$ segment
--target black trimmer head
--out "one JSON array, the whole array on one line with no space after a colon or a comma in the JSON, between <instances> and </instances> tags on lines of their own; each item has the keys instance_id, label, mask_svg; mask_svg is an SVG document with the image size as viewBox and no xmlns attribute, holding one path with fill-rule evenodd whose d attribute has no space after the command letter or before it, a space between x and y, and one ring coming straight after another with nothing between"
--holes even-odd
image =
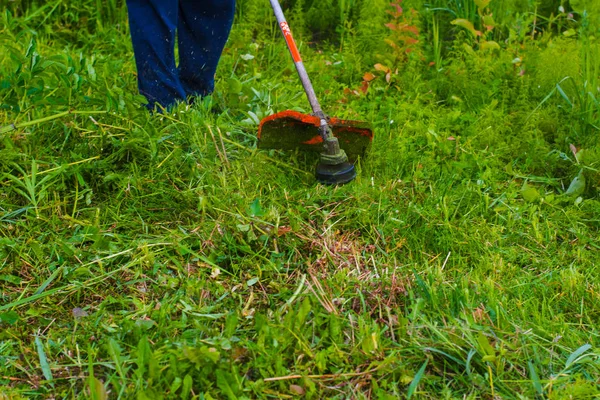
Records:
<instances>
[{"instance_id":1,"label":"black trimmer head","mask_svg":"<svg viewBox=\"0 0 600 400\"><path fill-rule=\"evenodd\" d=\"M327 185L342 185L351 182L356 176L356 170L353 164L346 162L335 165L331 165L321 162L317 165L316 172L316 178L318 182Z\"/></svg>"}]
</instances>

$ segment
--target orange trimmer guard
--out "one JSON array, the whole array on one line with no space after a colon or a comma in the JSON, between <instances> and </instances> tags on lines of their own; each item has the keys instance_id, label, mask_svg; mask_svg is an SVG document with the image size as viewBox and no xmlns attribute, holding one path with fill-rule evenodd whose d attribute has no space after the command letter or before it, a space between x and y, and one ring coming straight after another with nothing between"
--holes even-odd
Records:
<instances>
[{"instance_id":1,"label":"orange trimmer guard","mask_svg":"<svg viewBox=\"0 0 600 400\"><path fill-rule=\"evenodd\" d=\"M284 111L265 118L260 123L258 134L258 147L262 149L292 150L297 149L308 151L323 152L323 140L320 134L320 118L294 111ZM346 153L351 161L355 161L359 157L364 157L369 149L373 138L373 130L370 124L365 122L346 120L331 118L329 124L335 137L339 140L340 146Z\"/></svg>"}]
</instances>

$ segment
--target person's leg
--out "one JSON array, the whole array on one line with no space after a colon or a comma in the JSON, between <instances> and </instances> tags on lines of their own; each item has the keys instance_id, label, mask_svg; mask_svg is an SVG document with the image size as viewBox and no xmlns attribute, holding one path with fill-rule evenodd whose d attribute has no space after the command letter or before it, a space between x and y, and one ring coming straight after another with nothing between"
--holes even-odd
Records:
<instances>
[{"instance_id":1,"label":"person's leg","mask_svg":"<svg viewBox=\"0 0 600 400\"><path fill-rule=\"evenodd\" d=\"M154 108L155 103L167 107L187 97L179 79L176 67L174 52L178 15L178 0L127 0L131 34L138 73L138 83L140 92L149 100L149 108Z\"/></svg>"},{"instance_id":2,"label":"person's leg","mask_svg":"<svg viewBox=\"0 0 600 400\"><path fill-rule=\"evenodd\" d=\"M179 9L178 33L179 37L179 78L188 96L201 96L211 93L214 88L214 78L219 60L229 35L235 14L235 0L179 0Z\"/></svg>"}]
</instances>

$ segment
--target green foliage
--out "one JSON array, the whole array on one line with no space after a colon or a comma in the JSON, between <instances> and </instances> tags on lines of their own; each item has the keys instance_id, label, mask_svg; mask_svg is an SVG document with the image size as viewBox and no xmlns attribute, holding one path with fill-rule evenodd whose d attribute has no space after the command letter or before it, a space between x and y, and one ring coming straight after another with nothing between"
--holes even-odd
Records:
<instances>
[{"instance_id":1,"label":"green foliage","mask_svg":"<svg viewBox=\"0 0 600 400\"><path fill-rule=\"evenodd\" d=\"M286 109L307 110L306 102L266 1L240 0L235 28L221 62L215 94L191 105L182 104L163 114L148 114L138 94L123 1L40 2L14 1L2 12L0 72L0 398L289 398L596 398L600 364L593 338L598 336L600 169L597 44L590 17L557 15L551 28L528 2L492 1L477 14L477 2L439 1L433 5L407 0L392 7L385 1L289 1L285 5L302 41L303 56L325 110L331 115L372 121L377 131L370 157L358 162L359 176L353 184L337 188L314 185L312 155L256 151L256 125L263 116ZM485 39L498 42L500 48L482 52L469 31L449 22L465 15L477 31L489 11L497 24Z\"/></svg>"},{"instance_id":2,"label":"green foliage","mask_svg":"<svg viewBox=\"0 0 600 400\"><path fill-rule=\"evenodd\" d=\"M582 14L587 13L591 15L598 19L598 14L600 14L600 6L597 2L589 0L570 0L569 3L573 10L577 12Z\"/></svg>"}]
</instances>

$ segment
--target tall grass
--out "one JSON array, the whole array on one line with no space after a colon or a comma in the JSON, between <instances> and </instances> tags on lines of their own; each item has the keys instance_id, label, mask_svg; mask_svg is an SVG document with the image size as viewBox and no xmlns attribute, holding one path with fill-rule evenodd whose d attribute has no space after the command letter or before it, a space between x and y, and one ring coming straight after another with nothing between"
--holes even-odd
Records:
<instances>
[{"instance_id":1,"label":"tall grass","mask_svg":"<svg viewBox=\"0 0 600 400\"><path fill-rule=\"evenodd\" d=\"M594 38L597 30L590 17L587 13L582 13L577 33L572 27L568 33L576 36L576 40L572 39L566 44L573 49L574 57L577 63L576 68L570 75L555 78L560 79L552 90L538 106L542 106L554 96L561 98L565 105L566 109L576 122L571 127L573 141L588 144L595 144L600 134L600 104L599 100L600 92L600 47Z\"/></svg>"},{"instance_id":2,"label":"tall grass","mask_svg":"<svg viewBox=\"0 0 600 400\"><path fill-rule=\"evenodd\" d=\"M30 3L25 11L14 1L2 16L0 68L0 397L17 398L341 398L598 398L600 365L597 348L600 285L599 150L592 140L582 152L580 142L570 141L583 113L558 108L566 100L553 98L540 107L534 94L543 74L554 86L559 69L533 68L534 55L548 50L547 60L576 60L583 50L582 77L597 74L592 51L572 40L557 52L559 42L518 40L490 52L467 49L443 23L448 12L437 12L439 46L422 55L429 34L419 29L418 44L402 38L400 28L393 35L420 50L406 55L406 47L393 50L402 56L393 69L373 65L390 56L388 0L353 2L287 2L286 7L307 7L302 54L319 95L330 116L371 121L376 133L370 154L358 163L359 178L350 185L334 188L315 185L313 155L256 150L256 131L260 116L285 109L304 110L308 108L267 1L240 0L236 25L217 74L217 91L192 105L182 104L163 114L148 114L136 93L135 66L122 3L66 2ZM584 169L585 189L572 197L567 193L575 170ZM419 9L411 17L410 34L432 16ZM431 70L434 57L443 57L444 71ZM310 34L327 24L320 42ZM422 3L403 1L406 12ZM320 16L316 11L329 7L334 13ZM522 56L523 74L514 59ZM368 91L359 90L368 78Z\"/></svg>"},{"instance_id":3,"label":"tall grass","mask_svg":"<svg viewBox=\"0 0 600 400\"><path fill-rule=\"evenodd\" d=\"M461 18L476 23L477 11L477 7L474 0L435 0L432 2L425 5L435 11L448 12L454 19Z\"/></svg>"},{"instance_id":4,"label":"tall grass","mask_svg":"<svg viewBox=\"0 0 600 400\"><path fill-rule=\"evenodd\" d=\"M596 138L600 137L600 47L594 38L596 34L600 31L596 25L592 23L592 19L584 12L579 35L581 42L581 78L579 86L576 90L578 100L580 117L582 121L582 135L593 140L592 137Z\"/></svg>"}]
</instances>

